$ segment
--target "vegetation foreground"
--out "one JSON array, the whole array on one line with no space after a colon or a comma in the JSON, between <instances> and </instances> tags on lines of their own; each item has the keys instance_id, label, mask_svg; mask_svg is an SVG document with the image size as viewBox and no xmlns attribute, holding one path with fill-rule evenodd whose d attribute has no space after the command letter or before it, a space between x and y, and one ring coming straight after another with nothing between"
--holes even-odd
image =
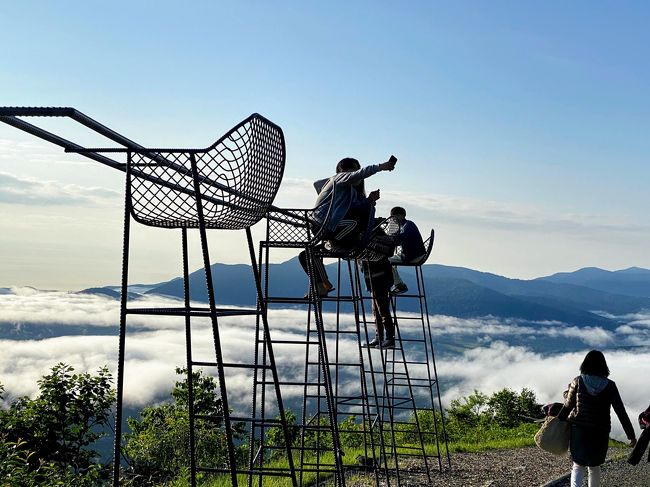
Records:
<instances>
[{"instance_id":1,"label":"vegetation foreground","mask_svg":"<svg viewBox=\"0 0 650 487\"><path fill-rule=\"evenodd\" d=\"M100 462L96 446L97 440L110 435L113 421L115 392L112 386L112 377L105 366L95 374L77 373L68 364L58 364L38 382L39 392L36 398L21 397L12 401L8 408L0 411L0 487L60 486L73 485L83 487L109 484L112 466ZM129 431L123 435L124 486L188 486L189 426L187 410L187 379L177 381L171 392L169 402L143 408L137 417L128 418ZM468 396L452 401L445 413L445 426L450 452L476 452L488 449L515 448L532 445L538 426L532 421L540 416L540 407L532 391L525 389L518 393L507 388L488 396L476 390ZM227 453L226 435L223 425L197 420L195 427L198 462L205 465L225 465ZM194 375L195 410L201 414L220 416L223 410L214 379L197 371ZM355 429L362 430L363 426L353 415L341 422L341 441L346 453L344 461L350 464L356 463L358 456L366 455L361 434L354 434ZM434 432L434 421L440 422L439 412L434 418L430 411L419 411L417 418L426 441L427 454L437 455ZM248 446L243 424L234 424L233 430L237 443L237 461L246 464ZM229 476L201 475L198 484L207 487L230 486ZM399 444L408 445L414 430L415 418L411 418L411 425L404 425L398 433ZM286 467L286 459L281 450L268 460L268 466ZM283 442L281 431L270 429L267 440L276 444ZM263 485L274 487L289 484L284 478L269 478ZM327 448L324 438L305 437L305 442ZM292 411L287 411L290 432L297 418ZM175 371L181 376L186 376L186 370L180 368ZM321 454L321 461L332 462L326 455ZM302 483L308 483L311 479L306 473ZM5 391L0 384L0 398ZM298 438L291 439L297 446Z\"/></svg>"}]
</instances>

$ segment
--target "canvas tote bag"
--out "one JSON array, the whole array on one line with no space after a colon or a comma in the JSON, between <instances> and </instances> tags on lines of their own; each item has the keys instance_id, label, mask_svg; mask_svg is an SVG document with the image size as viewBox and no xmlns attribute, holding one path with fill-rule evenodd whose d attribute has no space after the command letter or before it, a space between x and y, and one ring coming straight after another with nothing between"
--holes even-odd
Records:
<instances>
[{"instance_id":1,"label":"canvas tote bag","mask_svg":"<svg viewBox=\"0 0 650 487\"><path fill-rule=\"evenodd\" d=\"M544 450L557 455L565 455L569 448L570 434L570 424L566 421L561 421L556 417L547 417L540 429L536 434L534 438L537 445Z\"/></svg>"}]
</instances>

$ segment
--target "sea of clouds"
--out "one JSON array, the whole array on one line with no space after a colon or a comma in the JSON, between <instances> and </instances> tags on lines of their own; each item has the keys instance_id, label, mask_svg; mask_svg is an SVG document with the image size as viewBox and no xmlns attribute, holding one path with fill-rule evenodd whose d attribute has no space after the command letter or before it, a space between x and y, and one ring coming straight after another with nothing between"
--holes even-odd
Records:
<instances>
[{"instance_id":1,"label":"sea of clouds","mask_svg":"<svg viewBox=\"0 0 650 487\"><path fill-rule=\"evenodd\" d=\"M477 389L488 394L505 387L520 390L525 387L532 389L541 403L560 401L568 383L578 372L578 367L588 350L597 348L605 351L609 366L632 420L650 403L650 395L644 387L646 377L650 375L650 312L617 317L622 324L612 331L595 327L581 328L554 322L525 323L497 318L465 319L443 316L430 316L434 344L449 342L465 344L461 349L438 353L436 362L444 405ZM0 381L5 387L4 404L21 395L34 396L38 391L37 380L59 362L71 364L79 371L95 371L105 364L115 373L118 342L116 329L119 323L119 301L100 295L35 290L31 288L14 288L0 292L0 325L16 329L41 326L47 327L50 338L35 340L0 340ZM178 378L173 369L186 363L184 318L130 315L127 324L125 379L125 404L138 407L164 400ZM229 362L253 362L256 319L240 316L220 320L219 330L225 358ZM275 340L304 338L307 319L304 309L271 310L269 317L272 335ZM300 380L304 374L305 347L275 345L275 353L282 380ZM194 360L214 361L214 341L210 322L206 319L194 319L192 334ZM250 372L232 369L226 380L235 409L249 408L252 383ZM338 361L346 362L358 361L358 347L353 335L340 341L338 351L330 346L330 359L338 352ZM541 339L559 339L572 344L571 351L556 352L536 351L534 344ZM132 307L179 306L179 301L157 296L132 301ZM287 387L282 389L285 400L297 399L303 393L300 387ZM403 335L418 333L418 321L404 321L401 327ZM354 329L354 318L348 314L341 317L341 326ZM355 381L341 380L341 386L353 393L358 387ZM618 421L613 420L613 436L623 438L622 430ZM325 314L325 323L335 323L335 314ZM413 349L413 359L424 357L423 350ZM415 376L422 371L414 367ZM84 335L78 334L82 326Z\"/></svg>"}]
</instances>

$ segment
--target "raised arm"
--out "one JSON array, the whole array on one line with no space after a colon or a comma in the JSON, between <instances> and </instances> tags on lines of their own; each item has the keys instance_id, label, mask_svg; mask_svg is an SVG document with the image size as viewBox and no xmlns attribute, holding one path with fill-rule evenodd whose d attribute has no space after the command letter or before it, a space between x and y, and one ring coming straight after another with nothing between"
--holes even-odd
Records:
<instances>
[{"instance_id":1,"label":"raised arm","mask_svg":"<svg viewBox=\"0 0 650 487\"><path fill-rule=\"evenodd\" d=\"M389 160L383 163L370 165L363 167L356 171L347 172L343 172L336 175L336 184L348 184L350 185L355 184L381 171L390 171L394 170L397 160L393 155Z\"/></svg>"}]
</instances>

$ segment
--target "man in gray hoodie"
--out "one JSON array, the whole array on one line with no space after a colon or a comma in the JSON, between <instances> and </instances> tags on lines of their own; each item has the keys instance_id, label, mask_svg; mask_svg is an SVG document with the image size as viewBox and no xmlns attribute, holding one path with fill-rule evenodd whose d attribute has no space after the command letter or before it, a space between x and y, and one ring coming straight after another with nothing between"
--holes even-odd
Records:
<instances>
[{"instance_id":1,"label":"man in gray hoodie","mask_svg":"<svg viewBox=\"0 0 650 487\"><path fill-rule=\"evenodd\" d=\"M321 232L321 239L335 242L340 246L352 248L361 241L372 220L375 203L380 198L379 190L372 191L367 197L365 193L364 180L380 171L392 171L395 167L397 159L392 155L389 160L383 163L361 167L359 161L353 158L344 158L337 164L335 176L315 181L314 186L318 194L314 210L310 216L314 223L315 232ZM328 279L322 260L317 258L314 263L316 285L319 296L326 296L334 288ZM306 258L306 252L302 251L298 257L305 272L309 275Z\"/></svg>"}]
</instances>

